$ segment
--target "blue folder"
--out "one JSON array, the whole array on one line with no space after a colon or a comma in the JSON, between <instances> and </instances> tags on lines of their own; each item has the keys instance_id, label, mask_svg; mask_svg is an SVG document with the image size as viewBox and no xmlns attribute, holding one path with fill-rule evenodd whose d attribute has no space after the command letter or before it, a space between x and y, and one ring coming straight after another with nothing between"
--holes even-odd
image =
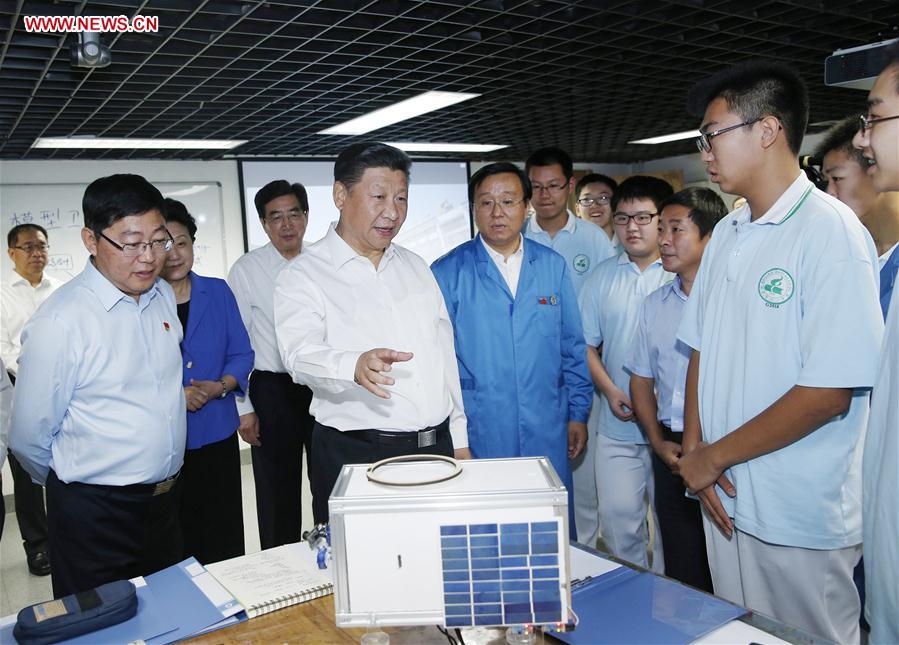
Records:
<instances>
[{"instance_id":1,"label":"blue folder","mask_svg":"<svg viewBox=\"0 0 899 645\"><path fill-rule=\"evenodd\" d=\"M572 606L579 619L576 629L569 632L551 634L556 638L571 645L611 643L686 644L749 612L742 608L669 579L649 573L643 573L623 566L603 575L572 585Z\"/></svg>"}]
</instances>

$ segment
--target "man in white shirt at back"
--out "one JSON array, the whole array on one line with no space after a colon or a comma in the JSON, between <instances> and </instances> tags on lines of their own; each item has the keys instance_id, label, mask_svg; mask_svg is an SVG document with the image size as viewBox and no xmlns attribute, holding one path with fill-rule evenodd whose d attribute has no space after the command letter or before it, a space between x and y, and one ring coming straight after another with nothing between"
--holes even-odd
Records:
<instances>
[{"instance_id":1,"label":"man in white shirt at back","mask_svg":"<svg viewBox=\"0 0 899 645\"><path fill-rule=\"evenodd\" d=\"M7 233L8 254L14 265L14 274L0 286L0 302L2 306L0 313L0 354L11 379L14 384L21 350L21 333L24 326L37 309L63 282L44 273L49 257L48 232L39 225L27 223L15 226ZM16 516L22 537L29 570L32 574L42 576L50 573L50 565L47 552L47 522L44 502L43 487L34 483L10 452L9 459L13 480Z\"/></svg>"},{"instance_id":2,"label":"man in white shirt at back","mask_svg":"<svg viewBox=\"0 0 899 645\"><path fill-rule=\"evenodd\" d=\"M329 496L344 463L371 463L390 456L427 453L468 458L467 421L464 413L451 323L438 285L424 259L391 242L405 221L411 160L404 152L384 144L364 142L344 148L335 163L334 202L341 216L322 239L310 247L278 277L275 292L275 326L283 363L295 381L310 386L313 392L311 411L315 419L310 470L314 515L317 523L327 522Z\"/></svg>"}]
</instances>

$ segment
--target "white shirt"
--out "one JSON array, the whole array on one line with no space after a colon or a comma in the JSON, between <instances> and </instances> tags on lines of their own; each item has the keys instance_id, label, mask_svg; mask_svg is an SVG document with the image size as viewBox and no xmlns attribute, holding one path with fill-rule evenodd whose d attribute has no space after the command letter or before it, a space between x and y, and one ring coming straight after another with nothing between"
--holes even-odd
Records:
<instances>
[{"instance_id":1,"label":"white shirt","mask_svg":"<svg viewBox=\"0 0 899 645\"><path fill-rule=\"evenodd\" d=\"M524 250L524 246L521 234L520 236L518 249L507 258L501 253L495 250L488 244L481 235L480 239L485 249L501 274L514 298L516 294L522 265Z\"/></svg>"},{"instance_id":2,"label":"white shirt","mask_svg":"<svg viewBox=\"0 0 899 645\"><path fill-rule=\"evenodd\" d=\"M899 241L886 251L886 252L879 256L878 260L879 264L878 265L881 270L890 258L892 254L899 246Z\"/></svg>"},{"instance_id":3,"label":"white shirt","mask_svg":"<svg viewBox=\"0 0 899 645\"><path fill-rule=\"evenodd\" d=\"M310 411L319 423L344 431L373 428L391 431L414 431L437 425L450 416L450 429L455 449L467 447L467 423L463 408L454 344L453 330L440 289L425 261L412 252L394 244L388 246L376 269L369 259L357 254L337 233L332 223L325 237L310 246L280 274L276 284L274 306L278 341L284 365L295 381L307 385L314 391ZM381 386L392 394L390 399L381 399L353 381L358 356L376 347L413 352L411 361L394 363L390 376L396 380L393 386Z\"/></svg>"},{"instance_id":4,"label":"white shirt","mask_svg":"<svg viewBox=\"0 0 899 645\"><path fill-rule=\"evenodd\" d=\"M0 356L9 371L16 375L18 367L18 359L21 352L21 332L27 322L38 308L63 282L44 273L38 287L33 287L27 279L14 271L11 274L11 280L0 285L0 303L2 307L0 314Z\"/></svg>"},{"instance_id":5,"label":"white shirt","mask_svg":"<svg viewBox=\"0 0 899 645\"><path fill-rule=\"evenodd\" d=\"M277 346L273 305L273 297L277 275L290 263L270 242L241 256L233 265L228 276L228 282L235 296L241 316L250 338L251 344L255 354L254 369L272 372L286 372ZM239 414L243 415L254 411L248 395L236 399Z\"/></svg>"},{"instance_id":6,"label":"white shirt","mask_svg":"<svg viewBox=\"0 0 899 645\"><path fill-rule=\"evenodd\" d=\"M615 258L610 258L600 263L578 296L586 343L593 348L602 345L602 362L612 382L625 393L629 393L630 376L623 367L630 352L636 332L641 304L646 296L673 279L674 275L664 270L661 260L657 259L643 270L630 260L626 252ZM646 445L648 441L635 421L622 421L613 415L604 396L594 395L594 411L590 416L588 423L591 433L600 433L611 439Z\"/></svg>"},{"instance_id":7,"label":"white shirt","mask_svg":"<svg viewBox=\"0 0 899 645\"><path fill-rule=\"evenodd\" d=\"M2 468L7 456L9 425L12 408L14 391L12 384L6 369L4 361L0 358L0 468Z\"/></svg>"},{"instance_id":8,"label":"white shirt","mask_svg":"<svg viewBox=\"0 0 899 645\"><path fill-rule=\"evenodd\" d=\"M869 406L869 388L874 384L884 323L878 300L877 254L872 239L849 207L815 188L801 172L767 212L752 222L749 204L737 209L719 222L706 249L678 331L678 338L701 353L697 398L704 441L715 442L764 411L794 386L855 389L849 409L791 445L731 467L726 473L737 489L735 499L718 490L721 501L737 528L767 543L813 549L838 549L861 543L861 447Z\"/></svg>"}]
</instances>

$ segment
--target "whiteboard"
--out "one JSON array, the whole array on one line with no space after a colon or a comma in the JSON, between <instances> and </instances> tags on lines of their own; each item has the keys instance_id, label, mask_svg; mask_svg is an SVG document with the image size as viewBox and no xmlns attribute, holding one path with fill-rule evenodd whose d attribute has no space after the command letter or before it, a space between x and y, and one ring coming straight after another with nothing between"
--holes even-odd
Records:
<instances>
[{"instance_id":1,"label":"whiteboard","mask_svg":"<svg viewBox=\"0 0 899 645\"><path fill-rule=\"evenodd\" d=\"M429 263L472 237L472 223L468 200L468 163L463 161L432 161L414 160L411 170L407 217L394 242L420 255ZM278 179L302 183L306 189L309 202L309 213L304 245L310 244L324 237L331 223L337 221L339 214L333 202L333 161L257 161L240 161L240 169L242 180L247 246L250 251L269 242L258 216L254 203L255 193L268 182Z\"/></svg>"},{"instance_id":2,"label":"whiteboard","mask_svg":"<svg viewBox=\"0 0 899 645\"><path fill-rule=\"evenodd\" d=\"M82 242L81 233L83 227L82 198L88 183L11 184L0 184L0 229L4 243L9 230L18 224L33 223L44 227L48 232L50 255L46 272L65 281L82 271L89 255ZM198 228L195 245L194 271L203 275L226 278L226 267L221 184L217 182L158 182L154 184L164 196L182 201L196 220ZM7 259L1 263L0 280L5 281L13 270L12 262Z\"/></svg>"}]
</instances>

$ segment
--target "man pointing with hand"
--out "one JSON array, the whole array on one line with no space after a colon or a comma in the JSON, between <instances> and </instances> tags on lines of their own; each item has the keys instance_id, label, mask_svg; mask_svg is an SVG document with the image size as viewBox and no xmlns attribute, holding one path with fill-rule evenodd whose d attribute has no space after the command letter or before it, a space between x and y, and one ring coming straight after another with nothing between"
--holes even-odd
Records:
<instances>
[{"instance_id":1,"label":"man pointing with hand","mask_svg":"<svg viewBox=\"0 0 899 645\"><path fill-rule=\"evenodd\" d=\"M470 458L452 329L442 294L424 259L392 242L406 218L410 160L404 152L381 143L359 143L346 148L335 161L333 197L341 216L322 240L312 245L278 276L274 300L276 331L283 363L295 381L309 386L314 393L310 411L316 419L312 441L310 480L316 524L328 521L328 498L344 463L369 463L393 456L425 453Z\"/></svg>"}]
</instances>

